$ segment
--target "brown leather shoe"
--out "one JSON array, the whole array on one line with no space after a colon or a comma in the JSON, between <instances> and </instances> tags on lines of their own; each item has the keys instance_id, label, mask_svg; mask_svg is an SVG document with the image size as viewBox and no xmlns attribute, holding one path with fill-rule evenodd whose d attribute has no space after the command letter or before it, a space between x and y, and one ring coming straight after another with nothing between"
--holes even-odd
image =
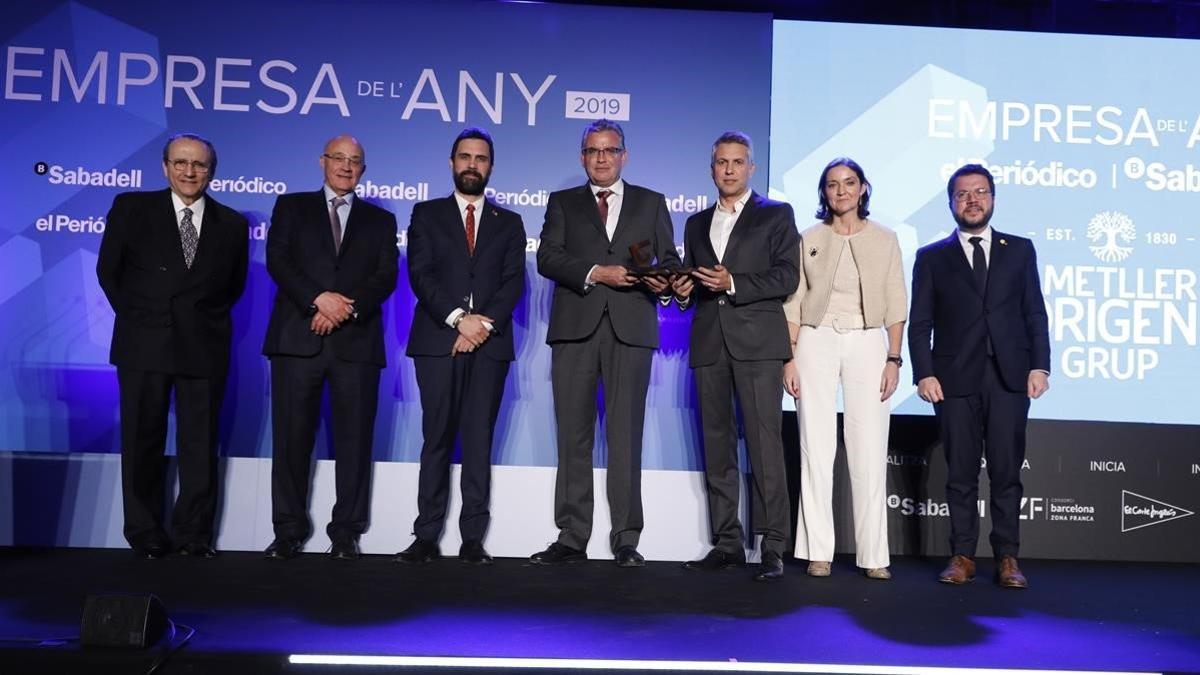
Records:
<instances>
[{"instance_id":1,"label":"brown leather shoe","mask_svg":"<svg viewBox=\"0 0 1200 675\"><path fill-rule=\"evenodd\" d=\"M939 581L943 583L959 585L973 581L975 576L976 568L975 562L969 557L962 555L954 555L949 561L947 567L943 570L939 576Z\"/></svg>"},{"instance_id":2,"label":"brown leather shoe","mask_svg":"<svg viewBox=\"0 0 1200 675\"><path fill-rule=\"evenodd\" d=\"M1009 555L1004 555L999 562L997 570L997 582L1001 587L1019 589L1024 589L1028 588L1028 581L1019 568L1016 557Z\"/></svg>"}]
</instances>

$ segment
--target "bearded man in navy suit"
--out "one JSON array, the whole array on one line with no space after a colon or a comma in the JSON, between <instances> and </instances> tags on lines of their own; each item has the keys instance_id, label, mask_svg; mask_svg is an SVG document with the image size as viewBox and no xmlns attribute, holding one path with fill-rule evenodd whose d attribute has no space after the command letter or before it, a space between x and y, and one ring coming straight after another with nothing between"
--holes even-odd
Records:
<instances>
[{"instance_id":1,"label":"bearded man in navy suit","mask_svg":"<svg viewBox=\"0 0 1200 675\"><path fill-rule=\"evenodd\" d=\"M959 229L947 238L920 249L914 265L909 334L915 381L921 398L934 404L948 463L947 498L951 520L951 560L938 579L944 583L963 584L975 578L974 556L979 532L977 501L980 458L987 457L993 527L990 542L997 564L996 581L1005 588L1026 588L1028 583L1017 563L1019 511L1023 490L1019 474L1025 457L1025 437L1030 400L1040 397L1049 387L1050 352L1047 315L1041 290L1035 250L1030 240L992 230L990 223L994 208L995 186L991 172L978 164L968 164L958 169L949 179L947 190L950 208Z\"/></svg>"},{"instance_id":2,"label":"bearded man in navy suit","mask_svg":"<svg viewBox=\"0 0 1200 675\"><path fill-rule=\"evenodd\" d=\"M416 300L407 351L413 361L422 404L423 443L418 488L418 514L413 529L416 540L395 558L401 563L426 563L440 556L438 541L443 531L450 489L450 465L456 439L460 441L462 506L458 525L462 541L458 560L471 565L490 565L493 560L482 545L490 520L489 506L492 440L507 373L515 356L511 316L524 291L526 237L521 217L483 196L494 164L494 143L484 129L468 128L459 133L452 146L449 163L455 187L451 195L414 205L408 234L408 271Z\"/></svg>"}]
</instances>

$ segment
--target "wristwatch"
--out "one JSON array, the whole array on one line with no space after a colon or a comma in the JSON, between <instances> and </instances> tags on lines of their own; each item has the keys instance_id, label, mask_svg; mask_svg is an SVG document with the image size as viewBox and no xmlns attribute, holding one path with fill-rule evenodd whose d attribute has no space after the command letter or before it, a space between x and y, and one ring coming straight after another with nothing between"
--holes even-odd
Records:
<instances>
[{"instance_id":1,"label":"wristwatch","mask_svg":"<svg viewBox=\"0 0 1200 675\"><path fill-rule=\"evenodd\" d=\"M464 311L458 315L452 322L452 328L456 330L458 326L468 313L468 312Z\"/></svg>"},{"instance_id":2,"label":"wristwatch","mask_svg":"<svg viewBox=\"0 0 1200 675\"><path fill-rule=\"evenodd\" d=\"M891 363L895 363L898 367L902 367L904 362L901 356L897 355L892 355L888 354L885 362Z\"/></svg>"}]
</instances>

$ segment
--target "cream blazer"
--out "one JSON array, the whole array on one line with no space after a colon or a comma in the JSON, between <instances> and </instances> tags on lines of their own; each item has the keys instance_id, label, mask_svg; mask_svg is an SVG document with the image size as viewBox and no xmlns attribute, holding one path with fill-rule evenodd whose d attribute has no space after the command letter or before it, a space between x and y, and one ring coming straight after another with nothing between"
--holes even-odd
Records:
<instances>
[{"instance_id":1,"label":"cream blazer","mask_svg":"<svg viewBox=\"0 0 1200 675\"><path fill-rule=\"evenodd\" d=\"M895 232L869 219L864 229L848 240L859 271L865 328L887 327L907 319L907 294L903 277L901 252ZM820 325L828 307L839 253L831 226L820 222L801 232L801 261L799 286L783 305L789 323L815 327Z\"/></svg>"}]
</instances>

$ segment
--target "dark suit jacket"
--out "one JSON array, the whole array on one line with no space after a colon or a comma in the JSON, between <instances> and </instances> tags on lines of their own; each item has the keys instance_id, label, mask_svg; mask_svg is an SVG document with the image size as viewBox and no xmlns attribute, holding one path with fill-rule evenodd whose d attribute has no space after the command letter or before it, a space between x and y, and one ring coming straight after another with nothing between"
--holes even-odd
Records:
<instances>
[{"instance_id":1,"label":"dark suit jacket","mask_svg":"<svg viewBox=\"0 0 1200 675\"><path fill-rule=\"evenodd\" d=\"M520 216L487 200L477 215L477 234L474 256L468 254L464 228L455 196L418 203L413 208L407 246L409 280L417 300L408 342L407 356L448 356L459 332L445 324L445 319L455 308L468 309L473 295L474 312L491 317L498 333L486 341L477 353L496 360L514 360L513 338L510 330L513 311L524 290L526 236Z\"/></svg>"},{"instance_id":2,"label":"dark suit jacket","mask_svg":"<svg viewBox=\"0 0 1200 675\"><path fill-rule=\"evenodd\" d=\"M658 348L659 340L656 297L641 284L619 290L600 284L585 290L585 280L592 265L619 265L634 267L629 246L649 240L659 265L678 266L679 258L674 246L672 225L663 194L626 183L619 219L610 243L590 186L585 185L552 193L549 198L537 256L537 266L539 274L556 282L547 337L547 343L584 339L593 333L607 307L614 332L621 341L629 345Z\"/></svg>"},{"instance_id":3,"label":"dark suit jacket","mask_svg":"<svg viewBox=\"0 0 1200 675\"><path fill-rule=\"evenodd\" d=\"M696 283L691 297L696 307L691 330L689 365L694 368L716 363L723 348L736 360L787 360L791 358L786 318L782 306L785 299L794 292L799 282L799 236L791 206L752 193L731 233L722 262L718 261L710 240L710 229L715 209L715 205L690 217L685 225L685 266L711 268L722 263L731 273L736 294L715 293Z\"/></svg>"},{"instance_id":4,"label":"dark suit jacket","mask_svg":"<svg viewBox=\"0 0 1200 675\"><path fill-rule=\"evenodd\" d=\"M340 251L335 252L327 202L322 189L312 192L282 195L276 201L267 238L267 269L278 288L263 347L263 354L309 357L318 354L324 344L331 346L343 361L386 365L381 305L395 289L398 271L397 226L394 214L358 198L353 200ZM338 292L354 300L357 318L346 322L324 338L311 331L312 305L318 295L327 290Z\"/></svg>"},{"instance_id":5,"label":"dark suit jacket","mask_svg":"<svg viewBox=\"0 0 1200 675\"><path fill-rule=\"evenodd\" d=\"M1004 386L1013 392L1025 392L1029 370L1038 369L1050 371L1050 352L1047 317L1033 244L1027 239L993 230L986 292L980 293L975 283L972 270L955 231L948 238L919 249L914 265L912 305L908 327L914 382L936 375L946 396L962 396L978 391L987 358L986 339L989 335Z\"/></svg>"},{"instance_id":6,"label":"dark suit jacket","mask_svg":"<svg viewBox=\"0 0 1200 675\"><path fill-rule=\"evenodd\" d=\"M246 218L207 195L197 250L191 269L186 267L170 189L151 192L129 192L117 195L108 214L97 263L98 280L116 314L109 361L117 366L162 373L206 377L223 377L228 369L232 333L231 308L244 290L248 261L248 226Z\"/></svg>"}]
</instances>

